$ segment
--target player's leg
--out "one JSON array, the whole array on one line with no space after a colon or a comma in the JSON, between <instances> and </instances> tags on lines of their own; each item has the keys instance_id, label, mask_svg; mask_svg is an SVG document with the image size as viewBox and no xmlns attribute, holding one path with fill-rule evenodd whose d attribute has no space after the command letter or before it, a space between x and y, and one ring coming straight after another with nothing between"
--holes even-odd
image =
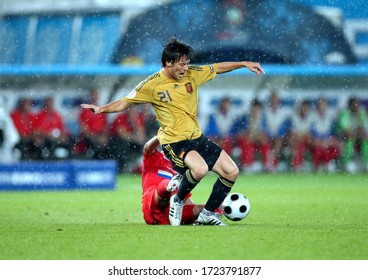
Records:
<instances>
[{"instance_id":1,"label":"player's leg","mask_svg":"<svg viewBox=\"0 0 368 280\"><path fill-rule=\"evenodd\" d=\"M200 214L197 221L201 224L210 225L225 225L220 218L215 212L221 205L223 201L227 195L229 193L237 178L239 173L239 169L235 163L225 151L218 147L214 142L206 140L208 141L204 141L207 150L201 154L206 161L210 169L211 170L219 175L219 177L215 183L213 187L212 191L206 203L204 208Z\"/></svg>"},{"instance_id":2,"label":"player's leg","mask_svg":"<svg viewBox=\"0 0 368 280\"><path fill-rule=\"evenodd\" d=\"M185 204L183 208L181 225L186 225L191 224L198 225L197 220L199 215L202 211L204 207L204 204ZM223 213L222 209L220 208L219 208L215 210L215 216L216 214L219 219L222 219Z\"/></svg>"},{"instance_id":3,"label":"player's leg","mask_svg":"<svg viewBox=\"0 0 368 280\"><path fill-rule=\"evenodd\" d=\"M344 145L343 156L343 163L346 165L351 159L353 155L354 151L355 142L354 139L350 138L349 138L345 141Z\"/></svg>"},{"instance_id":4,"label":"player's leg","mask_svg":"<svg viewBox=\"0 0 368 280\"><path fill-rule=\"evenodd\" d=\"M169 179L165 179L156 185L156 194L155 198L157 203L161 205L167 205L171 196L171 191L170 193L167 189L167 187L170 182L170 180Z\"/></svg>"},{"instance_id":5,"label":"player's leg","mask_svg":"<svg viewBox=\"0 0 368 280\"><path fill-rule=\"evenodd\" d=\"M326 147L325 162L327 164L328 164L337 159L339 155L339 150L337 146L332 143L328 143L330 144Z\"/></svg>"},{"instance_id":6,"label":"player's leg","mask_svg":"<svg viewBox=\"0 0 368 280\"><path fill-rule=\"evenodd\" d=\"M273 167L277 170L279 164L281 153L283 142L283 138L278 136L275 136L274 140L273 138L273 145L272 150L273 148Z\"/></svg>"},{"instance_id":7,"label":"player's leg","mask_svg":"<svg viewBox=\"0 0 368 280\"><path fill-rule=\"evenodd\" d=\"M197 145L197 141L180 141L182 142L164 145L163 146L163 150L166 156L171 162L175 171L182 175L182 179L178 189L177 197L182 201L198 183L207 173L209 169L207 163L203 158L196 150Z\"/></svg>"},{"instance_id":8,"label":"player's leg","mask_svg":"<svg viewBox=\"0 0 368 280\"><path fill-rule=\"evenodd\" d=\"M222 151L217 161L211 170L219 175L219 177L213 187L211 194L205 206L206 210L213 212L218 208L219 208L225 198L230 191L235 182L237 178L239 173L239 169L235 163L225 151Z\"/></svg>"},{"instance_id":9,"label":"player's leg","mask_svg":"<svg viewBox=\"0 0 368 280\"><path fill-rule=\"evenodd\" d=\"M259 145L259 147L261 158L262 165L263 171L264 171L268 172L272 170L271 161L271 148L270 143L269 143L266 141L261 141Z\"/></svg>"},{"instance_id":10,"label":"player's leg","mask_svg":"<svg viewBox=\"0 0 368 280\"><path fill-rule=\"evenodd\" d=\"M362 159L365 166L364 167L365 171L367 171L368 173L368 139L364 139L363 141L362 139L361 149Z\"/></svg>"},{"instance_id":11,"label":"player's leg","mask_svg":"<svg viewBox=\"0 0 368 280\"><path fill-rule=\"evenodd\" d=\"M171 197L170 202L170 206L169 217L171 225L176 226L180 226L182 215L182 211L184 204L184 199L198 183L208 172L208 166L199 153L195 150L198 143L196 139L191 141L182 141L178 143L163 145L163 150L166 156L172 163L174 169L182 175L182 180L179 186L177 194Z\"/></svg>"},{"instance_id":12,"label":"player's leg","mask_svg":"<svg viewBox=\"0 0 368 280\"><path fill-rule=\"evenodd\" d=\"M318 169L320 165L322 157L323 151L323 147L321 147L321 145L317 143L315 143L313 147L312 154L313 168L314 166L315 171L318 171Z\"/></svg>"},{"instance_id":13,"label":"player's leg","mask_svg":"<svg viewBox=\"0 0 368 280\"><path fill-rule=\"evenodd\" d=\"M305 152L306 148L306 144L304 140L305 139L301 139L297 145L296 148L296 152L293 164L294 164L294 168L297 170L300 170L304 162Z\"/></svg>"},{"instance_id":14,"label":"player's leg","mask_svg":"<svg viewBox=\"0 0 368 280\"><path fill-rule=\"evenodd\" d=\"M182 176L183 177L177 193L177 194L171 197L170 202L170 206L169 217L171 225L176 226L180 225L182 216L182 211L185 197L192 191L202 178L206 175L208 171L208 167L206 163L200 155L196 151L192 150L187 153L184 160L185 164L188 168Z\"/></svg>"},{"instance_id":15,"label":"player's leg","mask_svg":"<svg viewBox=\"0 0 368 280\"><path fill-rule=\"evenodd\" d=\"M180 185L183 178L182 174L176 173L171 179L169 183L167 184L166 188L167 192L171 193L178 189L178 188Z\"/></svg>"},{"instance_id":16,"label":"player's leg","mask_svg":"<svg viewBox=\"0 0 368 280\"><path fill-rule=\"evenodd\" d=\"M240 160L241 162L241 166L246 169L248 168L254 163L255 159L255 147L254 143L249 140L247 136L241 136L243 137L239 137L238 140L239 146L241 150L241 156Z\"/></svg>"},{"instance_id":17,"label":"player's leg","mask_svg":"<svg viewBox=\"0 0 368 280\"><path fill-rule=\"evenodd\" d=\"M190 150L187 154L184 160L185 164L188 168L183 175L183 179L181 185L179 186L178 195L177 193L178 198L183 199L190 193L199 182L208 172L208 167L205 161L199 153L194 150Z\"/></svg>"},{"instance_id":18,"label":"player's leg","mask_svg":"<svg viewBox=\"0 0 368 280\"><path fill-rule=\"evenodd\" d=\"M185 204L183 208L182 219L181 223L184 224L193 224L204 207L204 204Z\"/></svg>"},{"instance_id":19,"label":"player's leg","mask_svg":"<svg viewBox=\"0 0 368 280\"><path fill-rule=\"evenodd\" d=\"M155 209L163 209L159 211L163 211L165 207L165 205L162 204L165 198L163 197L158 197L156 188L150 188L144 190L144 194L142 198L142 207L143 217L146 223L151 225L160 224L161 222L155 214ZM168 201L169 199L167 196L166 200ZM167 207L168 202L166 202L166 206Z\"/></svg>"}]
</instances>

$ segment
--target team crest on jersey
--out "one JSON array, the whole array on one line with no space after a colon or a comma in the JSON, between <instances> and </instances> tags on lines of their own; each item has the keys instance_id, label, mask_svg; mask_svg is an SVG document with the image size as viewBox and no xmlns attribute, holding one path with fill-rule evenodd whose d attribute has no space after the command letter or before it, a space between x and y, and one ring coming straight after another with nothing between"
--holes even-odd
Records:
<instances>
[{"instance_id":1,"label":"team crest on jersey","mask_svg":"<svg viewBox=\"0 0 368 280\"><path fill-rule=\"evenodd\" d=\"M186 83L185 85L187 92L187 93L191 94L193 91L192 85L191 82Z\"/></svg>"}]
</instances>

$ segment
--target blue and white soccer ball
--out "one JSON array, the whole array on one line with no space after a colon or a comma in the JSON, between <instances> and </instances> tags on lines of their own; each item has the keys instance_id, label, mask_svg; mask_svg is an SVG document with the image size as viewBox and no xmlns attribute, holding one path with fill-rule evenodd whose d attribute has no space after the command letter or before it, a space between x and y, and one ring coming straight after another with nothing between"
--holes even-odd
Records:
<instances>
[{"instance_id":1,"label":"blue and white soccer ball","mask_svg":"<svg viewBox=\"0 0 368 280\"><path fill-rule=\"evenodd\" d=\"M227 195L222 204L222 209L225 216L227 218L232 221L239 221L245 219L248 215L250 211L250 203L247 197L240 193L231 193Z\"/></svg>"}]
</instances>

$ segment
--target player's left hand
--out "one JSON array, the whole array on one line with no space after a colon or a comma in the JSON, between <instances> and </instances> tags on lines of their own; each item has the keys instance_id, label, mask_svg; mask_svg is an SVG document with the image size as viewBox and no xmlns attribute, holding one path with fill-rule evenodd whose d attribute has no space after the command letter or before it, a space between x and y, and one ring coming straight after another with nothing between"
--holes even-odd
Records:
<instances>
[{"instance_id":1,"label":"player's left hand","mask_svg":"<svg viewBox=\"0 0 368 280\"><path fill-rule=\"evenodd\" d=\"M247 62L246 67L251 71L255 73L256 73L257 77L258 76L262 74L265 74L265 72L262 68L260 64L255 62Z\"/></svg>"}]
</instances>

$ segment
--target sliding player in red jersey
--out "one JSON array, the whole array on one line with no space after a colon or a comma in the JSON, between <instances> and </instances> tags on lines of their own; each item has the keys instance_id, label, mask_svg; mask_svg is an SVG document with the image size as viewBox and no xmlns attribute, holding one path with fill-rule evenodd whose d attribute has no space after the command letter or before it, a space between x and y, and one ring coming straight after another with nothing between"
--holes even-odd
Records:
<instances>
[{"instance_id":1,"label":"sliding player in red jersey","mask_svg":"<svg viewBox=\"0 0 368 280\"><path fill-rule=\"evenodd\" d=\"M181 181L181 176L172 169L172 164L164 155L164 154L156 149L159 144L157 137L155 136L146 143L143 149L142 189L143 190L142 201L142 208L144 220L147 224L158 225L169 225L170 223L169 219L170 197L177 192L177 189ZM191 194L187 195L183 209L181 224L193 224L204 207L204 204L196 204L190 199ZM220 218L222 215L222 211L218 209L216 211Z\"/></svg>"}]
</instances>

